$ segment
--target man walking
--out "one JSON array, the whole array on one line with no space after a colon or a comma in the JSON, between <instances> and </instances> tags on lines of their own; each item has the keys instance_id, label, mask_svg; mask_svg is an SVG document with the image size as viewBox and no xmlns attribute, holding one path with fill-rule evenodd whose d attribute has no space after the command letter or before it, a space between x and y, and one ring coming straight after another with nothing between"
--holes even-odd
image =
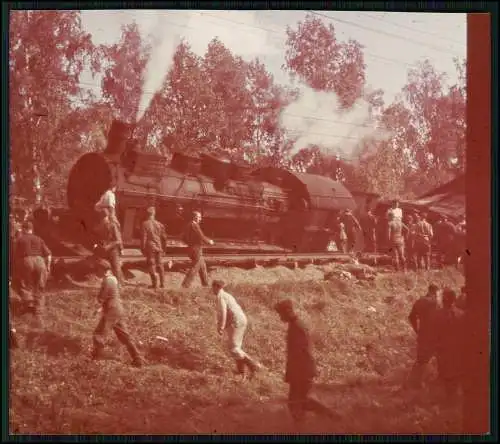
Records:
<instances>
[{"instance_id":1,"label":"man walking","mask_svg":"<svg viewBox=\"0 0 500 444\"><path fill-rule=\"evenodd\" d=\"M167 237L164 225L155 218L156 211L154 207L147 208L148 218L142 225L141 249L146 258L152 284L151 287L156 289L158 285L156 270L158 272L160 283L160 287L164 289L165 281L165 276L164 267L162 261L162 254L166 246Z\"/></svg>"},{"instance_id":2,"label":"man walking","mask_svg":"<svg viewBox=\"0 0 500 444\"><path fill-rule=\"evenodd\" d=\"M436 353L435 340L436 325L435 323L437 310L439 308L437 299L438 287L434 284L430 284L426 295L418 299L413 306L408 319L413 329L417 335L417 348L416 359L410 375L410 382L418 387L421 387L423 372L425 367Z\"/></svg>"},{"instance_id":3,"label":"man walking","mask_svg":"<svg viewBox=\"0 0 500 444\"><path fill-rule=\"evenodd\" d=\"M245 367L249 367L251 379L254 376L255 372L261 368L261 365L250 357L242 348L243 339L248 323L247 317L241 307L233 296L229 293L225 291L225 282L215 279L212 283L212 292L216 295L217 303L217 322L218 332L221 336L226 332L228 343L228 347L236 362L237 369L237 373L245 376Z\"/></svg>"},{"instance_id":4,"label":"man walking","mask_svg":"<svg viewBox=\"0 0 500 444\"><path fill-rule=\"evenodd\" d=\"M196 210L193 214L193 218L187 227L184 236L184 240L188 246L188 254L192 262L191 268L186 275L181 287L188 288L191 284L195 276L198 272L199 274L201 282L204 287L209 287L207 267L203 255L203 244L214 245L214 241L206 237L201 230L200 225L202 218L201 213Z\"/></svg>"},{"instance_id":5,"label":"man walking","mask_svg":"<svg viewBox=\"0 0 500 444\"><path fill-rule=\"evenodd\" d=\"M288 405L290 413L295 423L299 424L303 421L306 411L314 411L333 419L339 419L339 415L318 401L309 396L313 384L313 380L317 375L316 366L312 354L309 333L306 327L296 314L294 310L293 303L290 299L285 299L275 305L275 309L282 321L288 323L287 344L287 356L285 380L289 385L289 390Z\"/></svg>"},{"instance_id":6,"label":"man walking","mask_svg":"<svg viewBox=\"0 0 500 444\"><path fill-rule=\"evenodd\" d=\"M111 271L111 267L108 261L100 259L97 264L97 271L102 277L101 287L97 297L98 302L101 306L99 310L101 317L93 335L93 344L92 359L101 359L104 355L104 343L106 335L113 329L119 341L125 345L133 360L132 364L137 367L141 367L144 362L130 336L123 319L124 315L124 311L120 296L118 281Z\"/></svg>"},{"instance_id":7,"label":"man walking","mask_svg":"<svg viewBox=\"0 0 500 444\"><path fill-rule=\"evenodd\" d=\"M464 332L463 323L464 312L456 307L456 293L448 287L443 290L443 307L439 309L436 314L436 352L437 358L439 379L443 386L448 399L456 396L460 385L462 366L460 360L463 343L462 338Z\"/></svg>"},{"instance_id":8,"label":"man walking","mask_svg":"<svg viewBox=\"0 0 500 444\"><path fill-rule=\"evenodd\" d=\"M43 291L51 268L51 252L41 238L33 233L33 224L28 221L23 223L23 231L16 240L14 250L14 254L16 258L15 264L19 267L19 274L21 285L21 297L26 305L26 311L33 313L39 325L43 325L42 315L44 307Z\"/></svg>"}]
</instances>

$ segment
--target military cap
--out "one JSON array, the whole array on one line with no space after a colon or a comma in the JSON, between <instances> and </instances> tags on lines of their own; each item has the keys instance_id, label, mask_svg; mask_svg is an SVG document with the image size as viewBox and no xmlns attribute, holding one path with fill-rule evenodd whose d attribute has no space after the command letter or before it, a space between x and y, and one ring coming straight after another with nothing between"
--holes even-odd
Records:
<instances>
[{"instance_id":1,"label":"military cap","mask_svg":"<svg viewBox=\"0 0 500 444\"><path fill-rule=\"evenodd\" d=\"M226 285L224 281L216 279L212 281L212 287L221 289L225 287L225 285Z\"/></svg>"},{"instance_id":2,"label":"military cap","mask_svg":"<svg viewBox=\"0 0 500 444\"><path fill-rule=\"evenodd\" d=\"M294 312L293 301L290 299L285 299L275 304L274 309L279 313L292 313Z\"/></svg>"}]
</instances>

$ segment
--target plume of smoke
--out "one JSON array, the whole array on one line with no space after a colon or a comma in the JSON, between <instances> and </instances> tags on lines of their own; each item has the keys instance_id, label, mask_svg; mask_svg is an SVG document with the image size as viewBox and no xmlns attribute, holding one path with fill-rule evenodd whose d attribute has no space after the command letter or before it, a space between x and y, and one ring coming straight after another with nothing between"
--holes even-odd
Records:
<instances>
[{"instance_id":1,"label":"plume of smoke","mask_svg":"<svg viewBox=\"0 0 500 444\"><path fill-rule=\"evenodd\" d=\"M385 140L390 137L390 133L378 127L372 118L369 103L363 98L358 99L350 109L342 111L338 96L335 92L316 91L303 84L298 84L299 94L297 100L289 104L282 112L280 116L280 125L292 139L296 139L292 153L293 154L310 145L316 145L324 154L337 155L347 160L354 160L359 152L360 145L363 140L369 138L377 140Z\"/></svg>"},{"instance_id":2,"label":"plume of smoke","mask_svg":"<svg viewBox=\"0 0 500 444\"><path fill-rule=\"evenodd\" d=\"M172 35L172 31L167 20L165 15L158 14L156 24L150 31L149 36L151 47L151 51L150 56L146 65L144 80L137 118L137 122L142 118L150 103L155 93L160 90L165 77L171 66L176 48L182 37L178 34Z\"/></svg>"}]
</instances>

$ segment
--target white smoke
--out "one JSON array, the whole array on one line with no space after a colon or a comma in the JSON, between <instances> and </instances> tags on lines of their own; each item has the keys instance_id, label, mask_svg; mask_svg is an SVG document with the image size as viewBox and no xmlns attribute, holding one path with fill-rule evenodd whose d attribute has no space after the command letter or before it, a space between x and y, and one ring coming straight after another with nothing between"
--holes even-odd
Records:
<instances>
[{"instance_id":1,"label":"white smoke","mask_svg":"<svg viewBox=\"0 0 500 444\"><path fill-rule=\"evenodd\" d=\"M290 138L296 139L292 153L293 154L310 145L315 145L326 154L338 155L346 159L352 159L358 154L358 150L363 139L370 138L383 141L391 136L388 132L378 127L370 112L370 104L363 98L358 99L349 110L341 110L339 97L333 92L316 91L302 83L298 85L299 95L297 100L288 105L282 112L280 116L280 125Z\"/></svg>"},{"instance_id":2,"label":"white smoke","mask_svg":"<svg viewBox=\"0 0 500 444\"><path fill-rule=\"evenodd\" d=\"M156 24L150 31L148 37L151 47L150 56L146 65L144 80L137 118L137 122L141 119L149 106L154 94L161 89L164 79L172 64L175 51L182 38L180 34L173 31L173 27L169 25L168 15L158 14ZM181 22L177 28L186 24L188 18L181 18L177 21Z\"/></svg>"}]
</instances>

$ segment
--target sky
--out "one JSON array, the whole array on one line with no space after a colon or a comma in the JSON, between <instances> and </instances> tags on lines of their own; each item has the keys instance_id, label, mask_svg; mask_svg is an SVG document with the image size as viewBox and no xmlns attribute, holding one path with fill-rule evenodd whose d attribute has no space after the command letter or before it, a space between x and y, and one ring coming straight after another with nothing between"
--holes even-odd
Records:
<instances>
[{"instance_id":1,"label":"sky","mask_svg":"<svg viewBox=\"0 0 500 444\"><path fill-rule=\"evenodd\" d=\"M339 40L355 39L364 46L366 61L367 84L375 88L382 88L389 102L405 83L408 69L418 60L429 58L438 70L448 73L451 81L456 80L453 57L466 57L466 14L452 13L420 13L341 11L317 11L325 16L316 16L329 24L333 24ZM217 36L230 50L248 60L258 57L265 63L277 82L285 84L289 82L288 75L281 70L285 53L286 26L295 27L298 21L305 19L306 11L242 11L192 10L188 11L148 10L132 10L100 11L88 10L82 11L83 27L91 33L95 43L114 43L120 39L120 26L135 20L144 36L160 29L162 40L176 42L183 37L189 42L196 53L203 56L210 40ZM88 76L84 81L92 80Z\"/></svg>"},{"instance_id":2,"label":"sky","mask_svg":"<svg viewBox=\"0 0 500 444\"><path fill-rule=\"evenodd\" d=\"M83 27L92 35L94 43L116 43L120 38L120 27L135 20L145 38L154 36L156 54L152 58L148 77L144 86L144 96L140 108L147 108L148 100L159 87L170 65L175 47L181 38L187 39L193 51L201 56L205 53L208 43L216 36L233 52L247 61L258 57L273 75L276 82L291 85L290 77L280 69L284 62L286 33L287 26L296 27L297 22L305 18L307 11L292 11L264 10L260 11L214 10L133 10L99 11L87 10L82 12ZM457 80L453 57L466 57L466 14L450 13L416 13L352 11L315 11L325 23L334 25L337 39L344 41L351 39L357 40L364 47L367 86L374 89L383 88L385 103L390 104L406 82L408 70L419 60L429 59L437 70L446 73L451 85ZM351 138L353 125L365 125L356 123L345 126L345 119L335 116L329 122L339 122L334 136L346 140ZM314 131L318 134L333 126L319 125L323 128L313 128L302 121L295 125L288 122L297 131ZM86 72L81 81L89 85L99 83ZM308 109L326 101L322 97L315 102L314 98L308 101ZM351 116L356 122L363 121L363 115ZM308 114L305 107L302 112ZM359 110L364 109L361 103Z\"/></svg>"}]
</instances>

